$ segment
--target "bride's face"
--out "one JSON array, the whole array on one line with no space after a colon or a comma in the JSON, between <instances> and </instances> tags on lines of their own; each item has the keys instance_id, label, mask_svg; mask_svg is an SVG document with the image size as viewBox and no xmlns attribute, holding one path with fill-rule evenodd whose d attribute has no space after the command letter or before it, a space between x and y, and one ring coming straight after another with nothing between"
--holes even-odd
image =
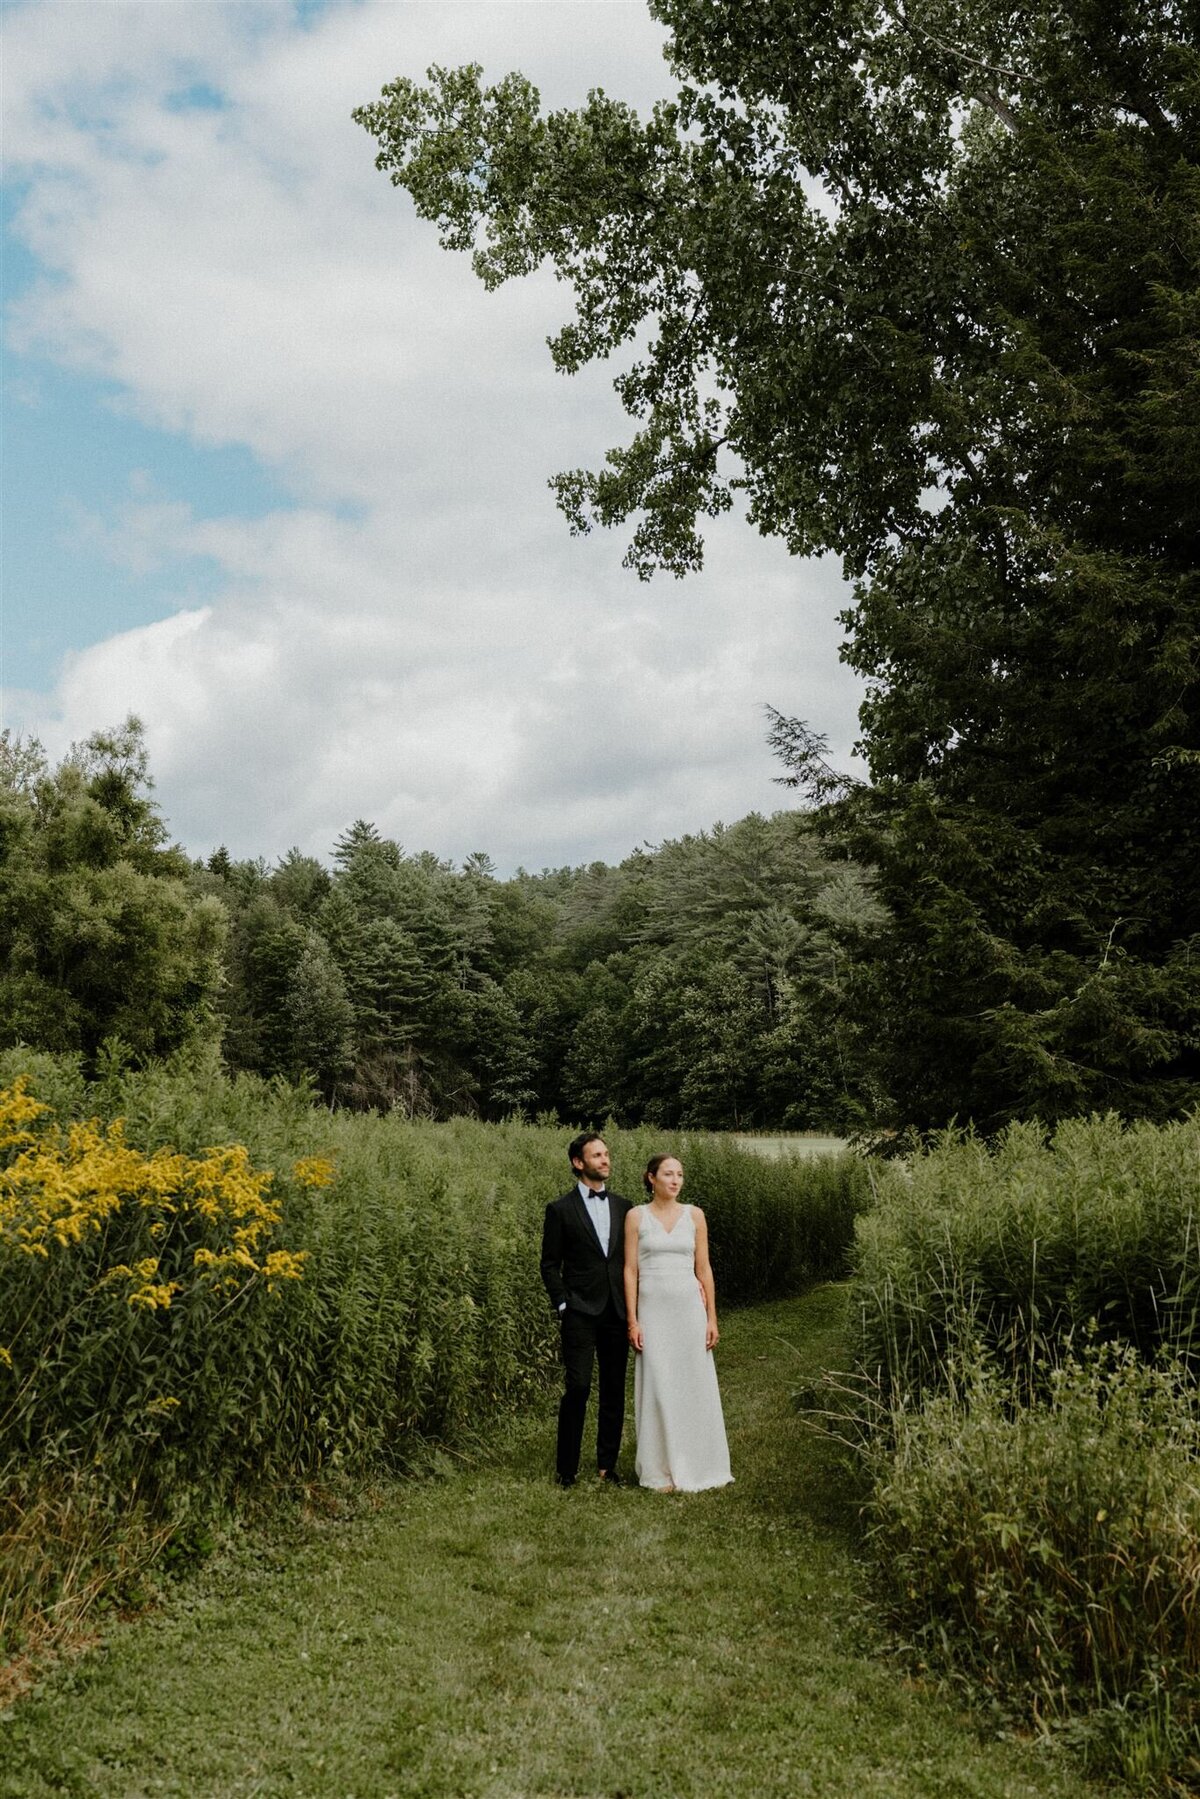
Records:
<instances>
[{"instance_id":1,"label":"bride's face","mask_svg":"<svg viewBox=\"0 0 1200 1799\"><path fill-rule=\"evenodd\" d=\"M676 1158L667 1158L660 1165L655 1174L651 1176L653 1197L662 1200L676 1200L683 1185L684 1176L681 1164Z\"/></svg>"}]
</instances>

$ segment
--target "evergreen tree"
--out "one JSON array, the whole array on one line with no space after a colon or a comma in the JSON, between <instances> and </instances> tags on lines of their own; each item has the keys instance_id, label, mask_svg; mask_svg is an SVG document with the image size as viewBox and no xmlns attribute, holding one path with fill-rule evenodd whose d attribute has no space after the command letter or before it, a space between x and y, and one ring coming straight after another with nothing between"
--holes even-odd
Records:
<instances>
[{"instance_id":1,"label":"evergreen tree","mask_svg":"<svg viewBox=\"0 0 1200 1799\"><path fill-rule=\"evenodd\" d=\"M294 917L307 921L314 919L331 888L330 872L314 857L302 854L298 848L292 848L269 877L272 896Z\"/></svg>"},{"instance_id":2,"label":"evergreen tree","mask_svg":"<svg viewBox=\"0 0 1200 1799\"><path fill-rule=\"evenodd\" d=\"M294 1073L310 1075L327 1101L333 1101L352 1066L356 1047L354 1012L340 971L325 941L312 931L291 972L285 997L291 1032Z\"/></svg>"}]
</instances>

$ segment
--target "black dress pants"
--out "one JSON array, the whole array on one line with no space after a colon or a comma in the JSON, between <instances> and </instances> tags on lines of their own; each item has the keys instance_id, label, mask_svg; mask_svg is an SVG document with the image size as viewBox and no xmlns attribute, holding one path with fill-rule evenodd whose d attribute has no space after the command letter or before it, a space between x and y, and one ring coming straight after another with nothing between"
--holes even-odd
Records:
<instances>
[{"instance_id":1,"label":"black dress pants","mask_svg":"<svg viewBox=\"0 0 1200 1799\"><path fill-rule=\"evenodd\" d=\"M557 1441L557 1472L560 1480L574 1480L579 1468L586 1409L591 1385L593 1361L598 1369L597 1468L608 1472L616 1468L624 1420L628 1350L627 1327L610 1298L602 1314L593 1315L567 1310L560 1315L561 1346L565 1385L559 1411Z\"/></svg>"}]
</instances>

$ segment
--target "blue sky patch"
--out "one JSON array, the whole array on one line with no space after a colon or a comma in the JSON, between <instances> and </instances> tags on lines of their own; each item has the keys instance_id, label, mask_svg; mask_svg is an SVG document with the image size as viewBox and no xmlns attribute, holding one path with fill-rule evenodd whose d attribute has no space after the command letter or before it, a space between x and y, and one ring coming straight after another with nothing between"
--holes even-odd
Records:
<instances>
[{"instance_id":1,"label":"blue sky patch","mask_svg":"<svg viewBox=\"0 0 1200 1799\"><path fill-rule=\"evenodd\" d=\"M213 594L219 573L207 559L170 560L147 570L116 564L103 551L102 542L127 504L186 501L196 517L253 517L290 502L243 446L203 449L115 411L106 385L28 359L8 358L3 417L5 508L3 562L3 684L40 690L50 687L63 653L203 602Z\"/></svg>"},{"instance_id":2,"label":"blue sky patch","mask_svg":"<svg viewBox=\"0 0 1200 1799\"><path fill-rule=\"evenodd\" d=\"M193 111L223 111L227 109L228 103L226 96L214 87L204 81L197 81L175 91L166 97L165 104L168 110L179 113Z\"/></svg>"},{"instance_id":3,"label":"blue sky patch","mask_svg":"<svg viewBox=\"0 0 1200 1799\"><path fill-rule=\"evenodd\" d=\"M1 428L4 494L0 679L8 687L47 690L65 652L206 601L217 586L218 572L206 559L175 560L146 570L115 564L102 548L127 504L186 501L195 517L253 517L289 504L291 500L245 447L201 448L182 436L145 425L122 409L120 393L112 384L59 367L45 358L5 351ZM3 220L3 294L5 309L35 280L53 279L9 228L20 193L7 194Z\"/></svg>"}]
</instances>

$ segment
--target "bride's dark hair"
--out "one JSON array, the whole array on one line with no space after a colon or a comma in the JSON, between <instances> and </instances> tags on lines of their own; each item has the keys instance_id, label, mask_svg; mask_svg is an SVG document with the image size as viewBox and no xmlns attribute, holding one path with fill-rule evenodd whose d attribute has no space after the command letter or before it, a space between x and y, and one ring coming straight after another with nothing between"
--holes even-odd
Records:
<instances>
[{"instance_id":1,"label":"bride's dark hair","mask_svg":"<svg viewBox=\"0 0 1200 1799\"><path fill-rule=\"evenodd\" d=\"M648 1193L653 1193L653 1178L666 1160L677 1159L669 1152L661 1152L650 1157L642 1177L643 1186Z\"/></svg>"}]
</instances>

